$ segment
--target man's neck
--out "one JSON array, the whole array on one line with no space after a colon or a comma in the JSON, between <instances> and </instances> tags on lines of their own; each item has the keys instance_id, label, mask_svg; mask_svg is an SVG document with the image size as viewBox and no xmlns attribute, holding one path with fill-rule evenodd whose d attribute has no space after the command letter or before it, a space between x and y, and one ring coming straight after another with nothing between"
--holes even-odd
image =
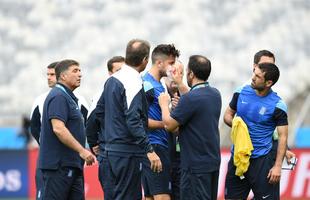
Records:
<instances>
[{"instance_id":1,"label":"man's neck","mask_svg":"<svg viewBox=\"0 0 310 200\"><path fill-rule=\"evenodd\" d=\"M142 68L142 66L134 66L128 65L126 66L130 67L139 73L143 71Z\"/></svg>"},{"instance_id":2,"label":"man's neck","mask_svg":"<svg viewBox=\"0 0 310 200\"><path fill-rule=\"evenodd\" d=\"M268 95L271 90L271 88L265 88L265 89L260 91L255 89L255 91L258 96L264 96Z\"/></svg>"},{"instance_id":3,"label":"man's neck","mask_svg":"<svg viewBox=\"0 0 310 200\"><path fill-rule=\"evenodd\" d=\"M197 79L193 79L192 83L192 87L198 84L205 83L205 81Z\"/></svg>"},{"instance_id":4,"label":"man's neck","mask_svg":"<svg viewBox=\"0 0 310 200\"><path fill-rule=\"evenodd\" d=\"M163 77L160 75L160 73L156 66L153 65L149 71L149 75L150 73L154 78L155 79L158 81L161 81L159 80Z\"/></svg>"},{"instance_id":5,"label":"man's neck","mask_svg":"<svg viewBox=\"0 0 310 200\"><path fill-rule=\"evenodd\" d=\"M60 80L60 81L57 82L65 86L73 92L75 88L71 87L67 84L64 82Z\"/></svg>"}]
</instances>

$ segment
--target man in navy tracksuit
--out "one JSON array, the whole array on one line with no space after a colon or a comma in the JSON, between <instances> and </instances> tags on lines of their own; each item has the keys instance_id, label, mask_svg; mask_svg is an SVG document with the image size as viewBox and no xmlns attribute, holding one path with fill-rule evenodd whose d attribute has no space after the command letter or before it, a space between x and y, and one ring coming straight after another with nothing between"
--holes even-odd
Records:
<instances>
[{"instance_id":1,"label":"man in navy tracksuit","mask_svg":"<svg viewBox=\"0 0 310 200\"><path fill-rule=\"evenodd\" d=\"M127 46L126 51L125 63L119 71L114 74L107 80L102 94L98 102L96 109L96 114L102 128L105 139L105 153L107 161L107 166L110 176L106 183L107 187L113 187L114 197L115 200L141 200L141 173L142 167L141 160L146 154L151 164L151 169L159 173L162 171L161 161L155 152L146 135L147 121L147 101L143 90L141 77L139 73L144 70L148 62L150 47L149 43L143 40L134 39L130 41Z\"/></svg>"},{"instance_id":2,"label":"man in navy tracksuit","mask_svg":"<svg viewBox=\"0 0 310 200\"><path fill-rule=\"evenodd\" d=\"M113 188L106 187L106 180L110 174L107 170L107 165L105 153L105 143L104 134L99 133L101 132L100 124L96 117L96 106L102 92L96 94L92 100L86 125L86 131L87 141L92 152L97 156L98 164L99 164L98 171L98 177L102 188L104 192L104 199L113 199ZM125 61L124 57L120 56L115 56L109 60L107 64L109 76L120 70Z\"/></svg>"}]
</instances>

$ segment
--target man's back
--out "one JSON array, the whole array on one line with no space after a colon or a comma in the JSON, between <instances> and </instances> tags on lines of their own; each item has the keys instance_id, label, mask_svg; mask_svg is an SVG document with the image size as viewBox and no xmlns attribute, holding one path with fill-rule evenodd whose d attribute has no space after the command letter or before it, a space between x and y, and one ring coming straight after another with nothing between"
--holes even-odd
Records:
<instances>
[{"instance_id":1,"label":"man's back","mask_svg":"<svg viewBox=\"0 0 310 200\"><path fill-rule=\"evenodd\" d=\"M106 143L105 149L108 151L139 153L145 153L143 147L136 145L145 142L145 130L147 126L147 108L145 96L142 86L142 81L139 73L135 71L131 67L124 65L122 69L110 77L106 82L103 94L98 103L99 108L97 112L98 119L100 120L105 119L100 123L104 123L104 127ZM139 127L132 124L137 124L136 122L141 120L141 116L143 120L143 124L139 123Z\"/></svg>"},{"instance_id":2,"label":"man's back","mask_svg":"<svg viewBox=\"0 0 310 200\"><path fill-rule=\"evenodd\" d=\"M171 116L181 124L180 129L181 162L181 167L184 169L190 168L199 172L210 172L218 169L220 162L220 145L218 123L221 110L221 97L218 90L209 86L207 86L200 88L195 88L188 93L182 96L181 97L179 104L171 114Z\"/></svg>"}]
</instances>

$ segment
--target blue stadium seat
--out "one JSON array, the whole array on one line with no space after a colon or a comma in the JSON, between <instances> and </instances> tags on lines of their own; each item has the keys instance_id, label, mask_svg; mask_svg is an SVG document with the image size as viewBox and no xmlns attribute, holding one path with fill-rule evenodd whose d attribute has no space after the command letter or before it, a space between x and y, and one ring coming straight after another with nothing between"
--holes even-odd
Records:
<instances>
[{"instance_id":1,"label":"blue stadium seat","mask_svg":"<svg viewBox=\"0 0 310 200\"><path fill-rule=\"evenodd\" d=\"M296 133L295 140L295 146L298 148L309 148L310 146L310 127L302 127L298 129Z\"/></svg>"},{"instance_id":2,"label":"blue stadium seat","mask_svg":"<svg viewBox=\"0 0 310 200\"><path fill-rule=\"evenodd\" d=\"M0 130L0 149L23 149L25 146L25 138L19 135L19 128L11 127L1 127Z\"/></svg>"}]
</instances>

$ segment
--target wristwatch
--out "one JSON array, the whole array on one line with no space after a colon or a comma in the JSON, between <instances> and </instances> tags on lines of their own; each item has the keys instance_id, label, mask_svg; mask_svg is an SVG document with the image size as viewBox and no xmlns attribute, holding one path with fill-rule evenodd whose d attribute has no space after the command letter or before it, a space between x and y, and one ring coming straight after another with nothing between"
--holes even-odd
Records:
<instances>
[{"instance_id":1,"label":"wristwatch","mask_svg":"<svg viewBox=\"0 0 310 200\"><path fill-rule=\"evenodd\" d=\"M148 145L147 153L153 153L154 151L153 147L152 146L151 144L149 147Z\"/></svg>"}]
</instances>

